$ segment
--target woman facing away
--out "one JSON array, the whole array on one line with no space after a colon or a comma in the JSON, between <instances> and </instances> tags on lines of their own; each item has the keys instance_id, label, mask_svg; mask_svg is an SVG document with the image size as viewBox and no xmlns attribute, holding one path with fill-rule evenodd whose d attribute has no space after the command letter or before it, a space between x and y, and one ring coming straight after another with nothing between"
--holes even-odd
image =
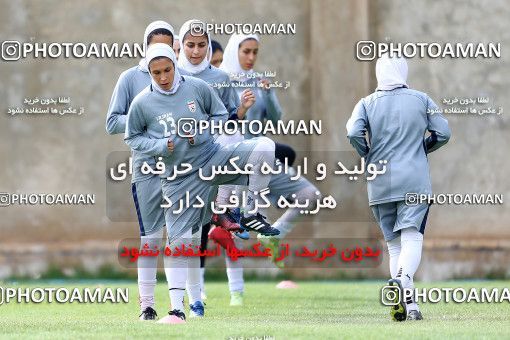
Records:
<instances>
[{"instance_id":1,"label":"woman facing away","mask_svg":"<svg viewBox=\"0 0 510 340\"><path fill-rule=\"evenodd\" d=\"M220 43L215 40L211 40L212 52L211 60L210 62L212 66L218 67L220 66L223 60L223 54L224 52L222 47Z\"/></svg>"}]
</instances>

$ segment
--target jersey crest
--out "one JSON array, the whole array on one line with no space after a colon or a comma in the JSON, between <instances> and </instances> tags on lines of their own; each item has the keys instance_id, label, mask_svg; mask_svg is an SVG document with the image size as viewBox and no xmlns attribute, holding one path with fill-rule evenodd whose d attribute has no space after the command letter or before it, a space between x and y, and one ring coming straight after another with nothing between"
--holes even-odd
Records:
<instances>
[{"instance_id":1,"label":"jersey crest","mask_svg":"<svg viewBox=\"0 0 510 340\"><path fill-rule=\"evenodd\" d=\"M191 100L187 102L188 109L193 113L196 112L196 105L194 100Z\"/></svg>"}]
</instances>

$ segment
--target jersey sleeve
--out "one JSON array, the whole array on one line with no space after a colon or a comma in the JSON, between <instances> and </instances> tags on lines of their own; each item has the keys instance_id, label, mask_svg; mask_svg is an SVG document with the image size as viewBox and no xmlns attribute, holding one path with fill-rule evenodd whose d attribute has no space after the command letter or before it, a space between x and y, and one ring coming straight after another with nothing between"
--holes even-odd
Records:
<instances>
[{"instance_id":1,"label":"jersey sleeve","mask_svg":"<svg viewBox=\"0 0 510 340\"><path fill-rule=\"evenodd\" d=\"M228 113L228 119L234 120L237 119L237 115L238 109L240 105L240 101L238 96L229 79L224 82L230 86L224 87L220 97Z\"/></svg>"},{"instance_id":2,"label":"jersey sleeve","mask_svg":"<svg viewBox=\"0 0 510 340\"><path fill-rule=\"evenodd\" d=\"M226 121L228 116L227 110L215 90L205 83L199 85L198 90L202 101L201 105L208 117L207 120L212 121ZM195 145L202 144L207 139L212 137L208 132L203 134L198 134L193 138L196 140Z\"/></svg>"},{"instance_id":3,"label":"jersey sleeve","mask_svg":"<svg viewBox=\"0 0 510 340\"><path fill-rule=\"evenodd\" d=\"M107 114L106 125L106 130L109 135L124 133L126 125L126 119L128 111L129 105L129 94L128 77L126 73L122 73L119 78L113 92Z\"/></svg>"},{"instance_id":4,"label":"jersey sleeve","mask_svg":"<svg viewBox=\"0 0 510 340\"><path fill-rule=\"evenodd\" d=\"M274 89L267 90L263 90L265 93L264 98L265 108L265 115L267 119L275 123L281 119L283 115L282 110Z\"/></svg>"},{"instance_id":5,"label":"jersey sleeve","mask_svg":"<svg viewBox=\"0 0 510 340\"><path fill-rule=\"evenodd\" d=\"M127 115L127 119L125 135L124 139L127 145L133 150L141 152L151 156L169 156L170 154L167 146L168 138L154 139L152 138L146 133L147 129L147 122L144 115L141 103L135 99L131 106Z\"/></svg>"}]
</instances>

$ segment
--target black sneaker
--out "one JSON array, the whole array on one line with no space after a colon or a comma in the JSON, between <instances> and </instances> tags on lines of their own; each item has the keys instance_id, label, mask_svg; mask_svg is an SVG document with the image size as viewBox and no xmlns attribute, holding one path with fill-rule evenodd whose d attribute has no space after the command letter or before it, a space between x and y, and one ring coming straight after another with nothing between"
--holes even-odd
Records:
<instances>
[{"instance_id":1,"label":"black sneaker","mask_svg":"<svg viewBox=\"0 0 510 340\"><path fill-rule=\"evenodd\" d=\"M387 282L389 286L394 286L395 292L395 305L391 306L390 314L392 318L392 320L402 322L400 321L405 321L407 317L407 313L406 304L404 300L404 291L400 279L391 279Z\"/></svg>"},{"instance_id":2,"label":"black sneaker","mask_svg":"<svg viewBox=\"0 0 510 340\"><path fill-rule=\"evenodd\" d=\"M407 315L407 320L423 320L423 317L420 311L416 310L410 310Z\"/></svg>"},{"instance_id":3,"label":"black sneaker","mask_svg":"<svg viewBox=\"0 0 510 340\"><path fill-rule=\"evenodd\" d=\"M213 224L231 232L239 231L241 228L230 211L225 212L227 213L221 214L213 214L212 218L211 220Z\"/></svg>"},{"instance_id":4,"label":"black sneaker","mask_svg":"<svg viewBox=\"0 0 510 340\"><path fill-rule=\"evenodd\" d=\"M266 221L266 217L258 213L256 215L252 215L248 217L241 217L240 223L243 228L259 233L266 236L275 236L280 234L279 230L274 228Z\"/></svg>"},{"instance_id":5,"label":"black sneaker","mask_svg":"<svg viewBox=\"0 0 510 340\"><path fill-rule=\"evenodd\" d=\"M157 315L156 311L151 307L147 307L139 316L140 320L145 321L151 321L156 319Z\"/></svg>"}]
</instances>

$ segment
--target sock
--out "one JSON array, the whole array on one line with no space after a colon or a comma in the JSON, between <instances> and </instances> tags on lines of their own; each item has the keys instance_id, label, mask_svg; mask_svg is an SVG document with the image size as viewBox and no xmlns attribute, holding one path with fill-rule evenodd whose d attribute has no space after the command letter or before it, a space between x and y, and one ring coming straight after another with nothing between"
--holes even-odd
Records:
<instances>
[{"instance_id":1,"label":"sock","mask_svg":"<svg viewBox=\"0 0 510 340\"><path fill-rule=\"evenodd\" d=\"M232 135L222 134L218 134L217 138L216 138L215 142L223 146L224 146L241 142L244 140L244 136L238 131L236 133Z\"/></svg>"},{"instance_id":2,"label":"sock","mask_svg":"<svg viewBox=\"0 0 510 340\"><path fill-rule=\"evenodd\" d=\"M237 261L232 261L227 255L226 257L227 275L228 279L229 287L230 292L244 292L243 265L243 259L238 257ZM242 244L241 240L237 239L235 240L237 248L242 249Z\"/></svg>"},{"instance_id":3,"label":"sock","mask_svg":"<svg viewBox=\"0 0 510 340\"><path fill-rule=\"evenodd\" d=\"M255 210L255 195L252 191L248 191L247 196L247 200L246 205L244 208L243 213L244 217L247 217L255 215L257 212L253 211Z\"/></svg>"},{"instance_id":4,"label":"sock","mask_svg":"<svg viewBox=\"0 0 510 340\"><path fill-rule=\"evenodd\" d=\"M404 289L414 289L414 284L413 279L415 272L416 272L421 260L423 241L423 235L414 227L401 229L401 251L398 262L399 272L397 276L401 281ZM406 301L408 311L409 310L419 310L418 306L412 297Z\"/></svg>"},{"instance_id":5,"label":"sock","mask_svg":"<svg viewBox=\"0 0 510 340\"><path fill-rule=\"evenodd\" d=\"M398 264L399 258L401 251L401 238L400 236L396 238L387 242L388 251L389 255L389 263L391 278L396 278L398 270Z\"/></svg>"},{"instance_id":6,"label":"sock","mask_svg":"<svg viewBox=\"0 0 510 340\"><path fill-rule=\"evenodd\" d=\"M172 287L174 288L169 288L169 292L171 303L171 310L178 310L184 313L184 302L185 288L180 288Z\"/></svg>"},{"instance_id":7,"label":"sock","mask_svg":"<svg viewBox=\"0 0 510 340\"><path fill-rule=\"evenodd\" d=\"M188 257L188 268L186 288L187 290L189 303L193 304L198 301L201 301L201 288L200 265L200 257L193 257ZM202 231L200 227L199 230L192 235L191 243L193 246L193 248L199 247L201 243L201 239Z\"/></svg>"},{"instance_id":8,"label":"sock","mask_svg":"<svg viewBox=\"0 0 510 340\"><path fill-rule=\"evenodd\" d=\"M148 307L154 308L155 304L154 297L154 293L157 281L155 280L140 280L140 268L138 268L139 276L138 282L139 294L139 298L140 308L142 312Z\"/></svg>"},{"instance_id":9,"label":"sock","mask_svg":"<svg viewBox=\"0 0 510 340\"><path fill-rule=\"evenodd\" d=\"M230 196L233 195L232 191L237 192L238 186L236 185L230 185L221 185L219 186L217 195L216 202L220 204L228 204L230 201ZM223 146L233 144L238 142L242 142L244 140L244 136L238 132L233 135L220 134L215 141L217 143Z\"/></svg>"},{"instance_id":10,"label":"sock","mask_svg":"<svg viewBox=\"0 0 510 340\"><path fill-rule=\"evenodd\" d=\"M249 176L248 195L248 201L244 211L244 216L247 217L251 215L255 215L257 212L253 212L255 205L255 191L259 192L268 187L271 177L270 175L264 175L259 171L264 162L273 166L275 159L275 143L270 139L266 137L259 137L255 139L257 142L248 158L247 163L253 165L253 174Z\"/></svg>"},{"instance_id":11,"label":"sock","mask_svg":"<svg viewBox=\"0 0 510 340\"><path fill-rule=\"evenodd\" d=\"M139 258L137 264L138 279L139 299L141 311L143 311L148 307L154 308L155 304L154 293L157 281L156 279L157 269L158 257L148 257L144 256ZM156 246L160 249L160 245L162 244L163 228L151 235L141 236L141 249L147 244L151 250L154 250Z\"/></svg>"},{"instance_id":12,"label":"sock","mask_svg":"<svg viewBox=\"0 0 510 340\"><path fill-rule=\"evenodd\" d=\"M296 208L288 208L285 212L272 226L280 231L280 234L275 237L282 239L294 228L295 224L294 222L300 217L300 209ZM296 196L294 200L303 201L308 199L311 202L315 202L320 199L320 195L316 195L316 191L319 191L312 185L310 185L296 193ZM311 205L309 209L313 209Z\"/></svg>"},{"instance_id":13,"label":"sock","mask_svg":"<svg viewBox=\"0 0 510 340\"><path fill-rule=\"evenodd\" d=\"M229 289L231 293L236 292L243 292L244 290L243 268L242 266L238 267L233 267L227 268L227 274L229 286ZM238 260L237 262L241 261L242 260Z\"/></svg>"}]
</instances>

